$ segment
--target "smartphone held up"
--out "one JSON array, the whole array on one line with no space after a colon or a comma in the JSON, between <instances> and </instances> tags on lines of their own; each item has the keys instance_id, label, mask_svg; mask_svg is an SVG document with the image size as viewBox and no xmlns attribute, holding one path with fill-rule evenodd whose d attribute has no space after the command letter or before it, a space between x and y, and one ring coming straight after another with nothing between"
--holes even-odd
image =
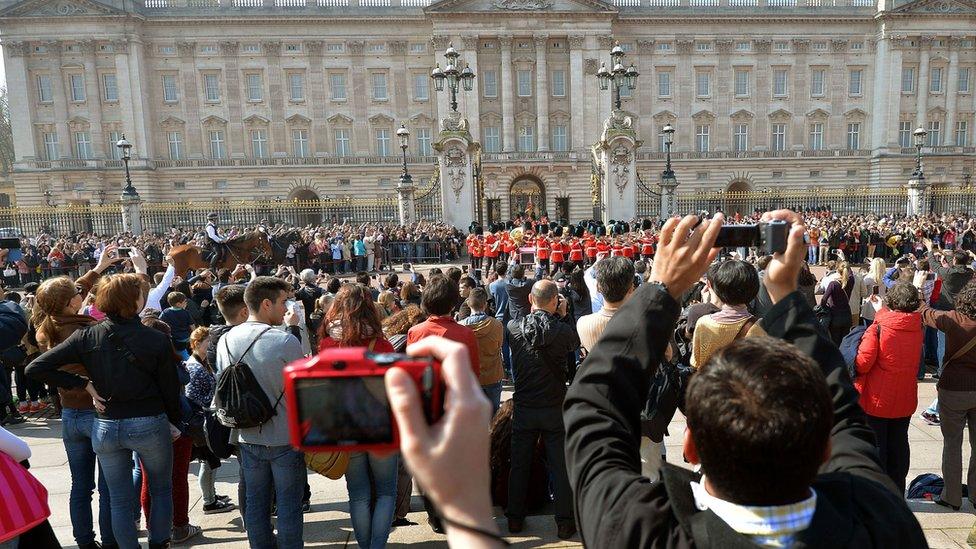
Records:
<instances>
[{"instance_id":1,"label":"smartphone held up","mask_svg":"<svg viewBox=\"0 0 976 549\"><path fill-rule=\"evenodd\" d=\"M389 367L403 368L416 383L426 420L432 424L443 415L445 387L441 374L441 363L430 357L415 357L394 353L375 353L364 347L328 349L311 358L294 362L284 369L284 397L287 402L289 431L292 445L300 450L310 452L343 451L395 451L399 449L399 433L385 389L384 376Z\"/></svg>"},{"instance_id":2,"label":"smartphone held up","mask_svg":"<svg viewBox=\"0 0 976 549\"><path fill-rule=\"evenodd\" d=\"M786 221L776 220L770 222L742 225L723 225L715 242L714 247L718 248L753 247L759 248L760 252L765 255L786 252L790 225Z\"/></svg>"}]
</instances>

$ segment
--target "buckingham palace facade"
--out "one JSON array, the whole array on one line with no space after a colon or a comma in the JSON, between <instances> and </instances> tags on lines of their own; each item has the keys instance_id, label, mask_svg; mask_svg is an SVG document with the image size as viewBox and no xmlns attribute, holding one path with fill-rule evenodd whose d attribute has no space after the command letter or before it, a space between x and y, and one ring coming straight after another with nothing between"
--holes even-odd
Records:
<instances>
[{"instance_id":1,"label":"buckingham palace facade","mask_svg":"<svg viewBox=\"0 0 976 549\"><path fill-rule=\"evenodd\" d=\"M611 111L611 92L602 90L596 74L617 42L639 73L636 89L620 98L642 142L635 158L644 185L655 185L664 166L663 125L675 126L673 157L680 190L820 189L840 186L887 187L904 185L915 166L914 129L926 128L925 172L933 185L968 185L976 166L976 1L963 0L455 0L61 0L0 1L0 27L16 152L14 179L18 204L98 204L115 200L123 182L117 142L123 133L132 144L131 177L145 201L315 199L393 195L400 172L401 151L395 132L403 124L411 131L407 161L416 185L422 188L434 172L439 122L449 110L450 94L436 91L429 74L451 44L476 75L473 91L458 93L458 106L479 146L485 193L507 217L521 192L576 219L590 215L591 146Z\"/></svg>"}]
</instances>

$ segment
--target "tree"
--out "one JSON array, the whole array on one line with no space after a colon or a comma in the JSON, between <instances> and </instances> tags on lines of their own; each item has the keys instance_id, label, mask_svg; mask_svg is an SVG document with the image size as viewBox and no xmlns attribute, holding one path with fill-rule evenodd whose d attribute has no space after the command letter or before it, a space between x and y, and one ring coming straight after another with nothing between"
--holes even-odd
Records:
<instances>
[{"instance_id":1,"label":"tree","mask_svg":"<svg viewBox=\"0 0 976 549\"><path fill-rule=\"evenodd\" d=\"M14 147L7 89L4 85L0 89L0 177L7 177L12 169L15 158Z\"/></svg>"}]
</instances>

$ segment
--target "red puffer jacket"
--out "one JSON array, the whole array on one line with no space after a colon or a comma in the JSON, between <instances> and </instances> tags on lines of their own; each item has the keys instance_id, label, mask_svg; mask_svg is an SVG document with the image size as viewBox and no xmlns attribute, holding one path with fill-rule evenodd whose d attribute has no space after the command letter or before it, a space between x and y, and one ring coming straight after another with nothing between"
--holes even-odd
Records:
<instances>
[{"instance_id":1,"label":"red puffer jacket","mask_svg":"<svg viewBox=\"0 0 976 549\"><path fill-rule=\"evenodd\" d=\"M878 331L873 324L866 330L859 346L856 361L858 375L853 384L860 394L859 403L868 415L883 418L899 418L910 417L917 408L917 376L923 340L923 331L920 313L894 311L884 308L875 316L875 323L880 325L880 347Z\"/></svg>"}]
</instances>

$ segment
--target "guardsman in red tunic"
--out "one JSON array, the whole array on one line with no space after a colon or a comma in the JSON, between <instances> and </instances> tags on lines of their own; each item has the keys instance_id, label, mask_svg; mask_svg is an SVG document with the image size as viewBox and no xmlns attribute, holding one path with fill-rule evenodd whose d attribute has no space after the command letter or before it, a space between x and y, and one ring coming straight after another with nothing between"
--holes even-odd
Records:
<instances>
[{"instance_id":1,"label":"guardsman in red tunic","mask_svg":"<svg viewBox=\"0 0 976 549\"><path fill-rule=\"evenodd\" d=\"M550 243L548 238L546 235L540 234L535 240L536 254L537 262L544 273L548 273L550 264Z\"/></svg>"},{"instance_id":2,"label":"guardsman in red tunic","mask_svg":"<svg viewBox=\"0 0 976 549\"><path fill-rule=\"evenodd\" d=\"M551 261L553 266L552 273L558 272L561 269L566 257L566 244L561 239L556 238L551 245Z\"/></svg>"},{"instance_id":3,"label":"guardsman in red tunic","mask_svg":"<svg viewBox=\"0 0 976 549\"><path fill-rule=\"evenodd\" d=\"M652 260L654 253L654 247L656 240L650 230L646 230L640 241L641 250L640 251L641 257L645 260Z\"/></svg>"},{"instance_id":4,"label":"guardsman in red tunic","mask_svg":"<svg viewBox=\"0 0 976 549\"><path fill-rule=\"evenodd\" d=\"M583 240L583 244L584 254L586 258L586 265L589 266L595 264L597 253L597 241L593 234L586 233Z\"/></svg>"},{"instance_id":5,"label":"guardsman in red tunic","mask_svg":"<svg viewBox=\"0 0 976 549\"><path fill-rule=\"evenodd\" d=\"M484 244L480 235L474 239L472 245L473 269L481 269L482 265L484 250Z\"/></svg>"},{"instance_id":6,"label":"guardsman in red tunic","mask_svg":"<svg viewBox=\"0 0 976 549\"><path fill-rule=\"evenodd\" d=\"M611 251L611 257L623 256L623 247L619 239L620 238L615 238L612 243L610 247Z\"/></svg>"},{"instance_id":7,"label":"guardsman in red tunic","mask_svg":"<svg viewBox=\"0 0 976 549\"><path fill-rule=\"evenodd\" d=\"M580 267L583 265L584 251L583 244L579 238L573 238L570 244L569 261L573 263L574 267Z\"/></svg>"},{"instance_id":8,"label":"guardsman in red tunic","mask_svg":"<svg viewBox=\"0 0 976 549\"><path fill-rule=\"evenodd\" d=\"M625 242L622 243L622 252L623 256L629 259L634 260L635 252L635 248L632 240L628 237Z\"/></svg>"},{"instance_id":9,"label":"guardsman in red tunic","mask_svg":"<svg viewBox=\"0 0 976 549\"><path fill-rule=\"evenodd\" d=\"M477 239L477 235L473 233L469 233L465 240L465 244L470 262L470 266L473 271L476 267L474 251L474 243Z\"/></svg>"},{"instance_id":10,"label":"guardsman in red tunic","mask_svg":"<svg viewBox=\"0 0 976 549\"><path fill-rule=\"evenodd\" d=\"M510 236L506 236L503 245L503 251L506 262L512 261L517 253L517 245L515 241Z\"/></svg>"},{"instance_id":11,"label":"guardsman in red tunic","mask_svg":"<svg viewBox=\"0 0 976 549\"><path fill-rule=\"evenodd\" d=\"M484 269L487 271L492 271L498 258L500 243L497 236L493 232L488 232L484 238L484 244L483 255L485 259L485 265Z\"/></svg>"},{"instance_id":12,"label":"guardsman in red tunic","mask_svg":"<svg viewBox=\"0 0 976 549\"><path fill-rule=\"evenodd\" d=\"M608 244L605 237L599 240L596 245L597 251L597 257L601 254L607 254L610 252L611 248L610 244Z\"/></svg>"}]
</instances>

